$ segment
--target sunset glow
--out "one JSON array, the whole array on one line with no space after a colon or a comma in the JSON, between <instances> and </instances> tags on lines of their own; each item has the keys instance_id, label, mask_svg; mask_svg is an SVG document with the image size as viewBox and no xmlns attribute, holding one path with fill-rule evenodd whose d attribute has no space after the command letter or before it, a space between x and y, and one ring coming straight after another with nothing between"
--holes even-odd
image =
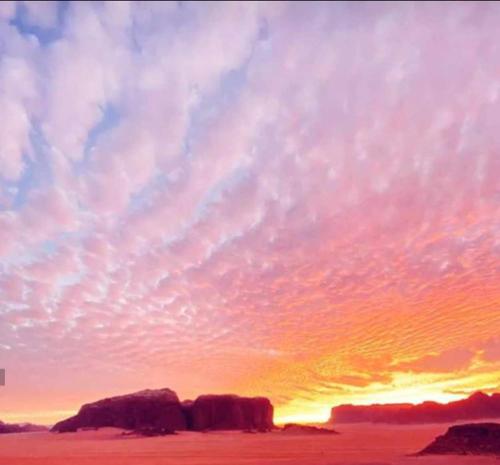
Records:
<instances>
[{"instance_id":1,"label":"sunset glow","mask_svg":"<svg viewBox=\"0 0 500 465\"><path fill-rule=\"evenodd\" d=\"M84 402L147 388L169 387L185 400L206 392L267 396L275 406L275 421L326 421L333 405L457 400L475 391L500 392L500 28L500 4L493 2L174 3L82 2L1 2L0 7L0 368L6 368L6 386L0 386L0 420L52 423L74 413Z\"/></svg>"}]
</instances>

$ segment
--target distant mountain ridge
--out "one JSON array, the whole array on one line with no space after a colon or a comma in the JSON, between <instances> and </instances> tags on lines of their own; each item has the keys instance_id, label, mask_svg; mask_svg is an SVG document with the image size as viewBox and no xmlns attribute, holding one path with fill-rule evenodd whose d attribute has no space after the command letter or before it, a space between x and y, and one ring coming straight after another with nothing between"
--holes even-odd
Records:
<instances>
[{"instance_id":1,"label":"distant mountain ridge","mask_svg":"<svg viewBox=\"0 0 500 465\"><path fill-rule=\"evenodd\" d=\"M0 421L0 434L18 433L31 432L36 432L47 431L48 427L40 425L36 425L29 423L14 424L6 423Z\"/></svg>"},{"instance_id":2,"label":"distant mountain ridge","mask_svg":"<svg viewBox=\"0 0 500 465\"><path fill-rule=\"evenodd\" d=\"M500 418L500 392L490 395L480 392L476 392L467 398L445 404L429 401L418 404L377 404L364 406L358 405L343 405L332 408L329 422L334 424L345 423L379 423L402 424L437 423L456 422L454 421Z\"/></svg>"}]
</instances>

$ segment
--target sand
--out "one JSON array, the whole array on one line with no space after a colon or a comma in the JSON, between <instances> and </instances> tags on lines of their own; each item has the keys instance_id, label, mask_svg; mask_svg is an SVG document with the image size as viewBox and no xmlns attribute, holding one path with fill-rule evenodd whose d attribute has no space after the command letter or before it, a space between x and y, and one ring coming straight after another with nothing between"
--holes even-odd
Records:
<instances>
[{"instance_id":1,"label":"sand","mask_svg":"<svg viewBox=\"0 0 500 465\"><path fill-rule=\"evenodd\" d=\"M401 426L343 425L337 428L341 435L288 435L278 432L263 434L246 434L239 432L183 433L173 436L150 438L123 437L120 430L109 428L98 430L64 434L40 433L8 434L0 436L0 465L180 465L361 465L500 465L500 460L493 457L469 457L457 456L435 457L407 457L427 445L436 435L441 434L447 429L447 425Z\"/></svg>"}]
</instances>

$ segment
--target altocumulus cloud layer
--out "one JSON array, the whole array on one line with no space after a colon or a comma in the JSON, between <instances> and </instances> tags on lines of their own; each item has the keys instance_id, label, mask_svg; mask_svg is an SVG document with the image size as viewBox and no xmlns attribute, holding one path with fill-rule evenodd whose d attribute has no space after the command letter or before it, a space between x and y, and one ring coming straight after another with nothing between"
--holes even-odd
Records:
<instances>
[{"instance_id":1,"label":"altocumulus cloud layer","mask_svg":"<svg viewBox=\"0 0 500 465\"><path fill-rule=\"evenodd\" d=\"M7 370L7 386L0 391L2 418L54 420L86 400L145 387L170 386L187 398L203 391L270 395L281 417L323 418L330 405L347 401L449 399L479 388L497 389L500 372L500 181L500 5L492 3L419 4L277 3L1 3L0 13L0 361Z\"/></svg>"}]
</instances>

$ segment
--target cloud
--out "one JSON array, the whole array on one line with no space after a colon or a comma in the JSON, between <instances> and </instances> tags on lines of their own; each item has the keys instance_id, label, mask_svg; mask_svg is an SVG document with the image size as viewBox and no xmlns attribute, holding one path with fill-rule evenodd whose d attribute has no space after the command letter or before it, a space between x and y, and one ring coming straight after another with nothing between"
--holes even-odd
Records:
<instances>
[{"instance_id":1,"label":"cloud","mask_svg":"<svg viewBox=\"0 0 500 465\"><path fill-rule=\"evenodd\" d=\"M0 6L0 19L4 20L12 18L14 16L15 12L16 5L14 1L5 1L7 2L2 2Z\"/></svg>"},{"instance_id":2,"label":"cloud","mask_svg":"<svg viewBox=\"0 0 500 465\"><path fill-rule=\"evenodd\" d=\"M28 39L16 36L11 30L4 28L3 33L5 44L4 55L0 64L0 90L1 112L0 139L1 143L0 156L0 175L11 181L17 180L22 174L24 167L23 157L31 153L31 145L29 139L31 127L31 121L35 112L37 100L37 76L31 61L35 56L37 45Z\"/></svg>"},{"instance_id":3,"label":"cloud","mask_svg":"<svg viewBox=\"0 0 500 465\"><path fill-rule=\"evenodd\" d=\"M58 2L46 1L33 2L29 1L22 2L18 2L26 9L25 20L31 25L35 25L44 29L51 29L57 27L58 23L58 12L59 6Z\"/></svg>"},{"instance_id":4,"label":"cloud","mask_svg":"<svg viewBox=\"0 0 500 465\"><path fill-rule=\"evenodd\" d=\"M397 364L396 369L404 371L436 373L446 373L462 371L468 369L474 356L474 352L468 348L462 347L453 349L447 350L435 355L428 355L416 360Z\"/></svg>"},{"instance_id":5,"label":"cloud","mask_svg":"<svg viewBox=\"0 0 500 465\"><path fill-rule=\"evenodd\" d=\"M497 41L500 10L494 3L427 4L352 3L128 3L30 3L0 5L0 303L0 341L12 350L0 350L11 375L9 409L47 410L32 400L35 388L54 393L53 410L70 410L83 400L132 389L168 385L187 398L202 392L234 392L269 395L285 414L307 411L321 417L332 404L391 393L406 400L490 386L498 370L495 364L500 243L497 236L500 227L498 133L499 91Z\"/></svg>"},{"instance_id":6,"label":"cloud","mask_svg":"<svg viewBox=\"0 0 500 465\"><path fill-rule=\"evenodd\" d=\"M496 337L492 337L494 338L489 339L485 345L484 350L482 355L483 359L489 362L500 362L500 338Z\"/></svg>"}]
</instances>

